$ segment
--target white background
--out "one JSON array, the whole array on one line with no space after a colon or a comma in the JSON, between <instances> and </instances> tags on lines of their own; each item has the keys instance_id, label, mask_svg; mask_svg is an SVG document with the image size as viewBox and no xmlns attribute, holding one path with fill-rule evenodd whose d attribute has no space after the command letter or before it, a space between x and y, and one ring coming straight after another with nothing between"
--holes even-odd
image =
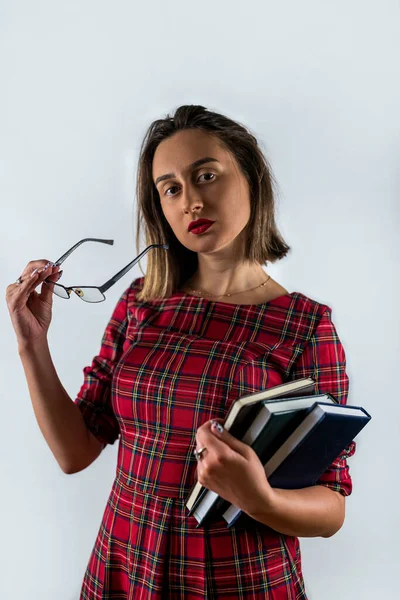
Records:
<instances>
[{"instance_id":1,"label":"white background","mask_svg":"<svg viewBox=\"0 0 400 600\"><path fill-rule=\"evenodd\" d=\"M115 245L85 244L65 263L65 284L101 284L135 256L135 177L139 147L148 125L182 104L200 104L243 122L256 135L271 162L280 187L278 223L293 253L267 271L290 291L299 291L332 307L332 317L347 354L351 404L365 406L373 419L359 437L355 456L349 461L355 491L348 499L345 526L332 538L301 538L305 582L310 600L398 598L399 476L399 275L400 7L396 0L279 1L215 2L192 3L181 1L138 3L114 0L49 1L3 0L0 5L0 198L1 288L15 281L30 259L54 259L83 237L113 238ZM114 476L118 444L108 447L86 471L68 476L61 471L37 426L5 301L0 312L1 487L0 506L2 529L0 595L3 600L76 600ZM109 290L106 302L96 305L82 303L75 295L69 302L56 298L49 336L51 353L61 381L73 399L83 380L83 368L97 354L103 330L120 295L133 279L142 275L138 266Z\"/></svg>"}]
</instances>

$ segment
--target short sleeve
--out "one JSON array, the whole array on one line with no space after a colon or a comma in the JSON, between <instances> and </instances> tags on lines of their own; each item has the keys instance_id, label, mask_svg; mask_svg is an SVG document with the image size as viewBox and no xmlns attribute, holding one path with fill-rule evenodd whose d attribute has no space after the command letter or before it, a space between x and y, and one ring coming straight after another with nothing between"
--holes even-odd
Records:
<instances>
[{"instance_id":1,"label":"short sleeve","mask_svg":"<svg viewBox=\"0 0 400 600\"><path fill-rule=\"evenodd\" d=\"M92 359L92 364L83 369L84 380L80 390L74 402L80 410L88 428L104 445L113 443L119 438L120 428L111 403L111 388L113 373L116 366L122 355L128 318L127 314L128 288L119 299L104 332L99 353Z\"/></svg>"},{"instance_id":2,"label":"short sleeve","mask_svg":"<svg viewBox=\"0 0 400 600\"><path fill-rule=\"evenodd\" d=\"M349 380L346 370L346 359L345 352L337 334L336 329L331 319L331 310L327 306L319 321L303 352L297 360L291 372L290 379L298 379L304 377L312 377L316 382L315 393L330 393L341 404L346 404L349 390ZM352 482L346 459L354 455L356 444L352 441L315 483L319 485L323 485L346 496L350 495L352 491Z\"/></svg>"}]
</instances>

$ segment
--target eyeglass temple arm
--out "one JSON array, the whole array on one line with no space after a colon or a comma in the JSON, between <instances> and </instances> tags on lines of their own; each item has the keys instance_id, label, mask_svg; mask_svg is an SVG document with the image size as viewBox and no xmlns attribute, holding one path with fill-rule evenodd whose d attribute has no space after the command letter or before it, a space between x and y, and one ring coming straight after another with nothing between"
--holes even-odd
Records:
<instances>
[{"instance_id":1,"label":"eyeglass temple arm","mask_svg":"<svg viewBox=\"0 0 400 600\"><path fill-rule=\"evenodd\" d=\"M126 273L148 252L151 248L159 248L168 249L170 245L166 244L151 244L144 250L132 261L127 265L120 271L105 283L97 288L103 293L109 289L113 285Z\"/></svg>"},{"instance_id":2,"label":"eyeglass temple arm","mask_svg":"<svg viewBox=\"0 0 400 600\"><path fill-rule=\"evenodd\" d=\"M57 265L61 265L72 252L79 246L83 243L87 241L91 241L103 243L107 244L112 245L114 244L114 240L110 240L94 238L84 238L78 242L71 248L58 259L54 264Z\"/></svg>"}]
</instances>

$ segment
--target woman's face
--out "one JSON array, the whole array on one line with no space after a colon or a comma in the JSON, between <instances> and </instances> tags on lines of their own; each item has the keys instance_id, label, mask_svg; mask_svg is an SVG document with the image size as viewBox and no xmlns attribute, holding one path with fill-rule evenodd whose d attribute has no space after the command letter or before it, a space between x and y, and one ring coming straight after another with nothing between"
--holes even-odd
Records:
<instances>
[{"instance_id":1,"label":"woman's face","mask_svg":"<svg viewBox=\"0 0 400 600\"><path fill-rule=\"evenodd\" d=\"M199 130L189 129L177 133L160 143L155 152L152 169L153 180L159 193L161 206L165 217L179 241L190 250L206 254L215 252L223 248L242 253L242 240L239 236L249 220L250 214L250 197L248 184L233 156L220 146L218 138ZM206 218L216 222L203 233L197 235L188 231L188 223L199 218ZM206 157L216 159L194 167L192 163Z\"/></svg>"}]
</instances>

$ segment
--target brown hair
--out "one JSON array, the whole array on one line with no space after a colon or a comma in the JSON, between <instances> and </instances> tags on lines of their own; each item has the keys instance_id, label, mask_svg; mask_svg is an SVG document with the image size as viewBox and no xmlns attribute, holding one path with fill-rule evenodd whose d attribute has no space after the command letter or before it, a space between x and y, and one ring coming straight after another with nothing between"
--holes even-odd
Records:
<instances>
[{"instance_id":1,"label":"brown hair","mask_svg":"<svg viewBox=\"0 0 400 600\"><path fill-rule=\"evenodd\" d=\"M141 146L138 167L136 192L138 201L136 246L138 255L142 249L140 237L142 225L144 230L146 247L151 244L168 244L170 249L154 248L147 253L147 271L143 287L136 296L139 301L146 301L168 297L191 277L197 269L197 254L182 245L173 232L162 211L159 194L152 177L152 164L157 145L177 132L188 129L198 129L216 136L224 149L233 155L247 180L250 191L250 217L245 229L246 235L244 259L261 265L268 261L273 262L286 256L290 249L279 232L275 220L275 197L273 189L276 185L270 166L259 146L255 137L242 125L223 115L210 111L199 105L184 105L177 108L173 116L168 115L163 119L155 120L147 130Z\"/></svg>"}]
</instances>

